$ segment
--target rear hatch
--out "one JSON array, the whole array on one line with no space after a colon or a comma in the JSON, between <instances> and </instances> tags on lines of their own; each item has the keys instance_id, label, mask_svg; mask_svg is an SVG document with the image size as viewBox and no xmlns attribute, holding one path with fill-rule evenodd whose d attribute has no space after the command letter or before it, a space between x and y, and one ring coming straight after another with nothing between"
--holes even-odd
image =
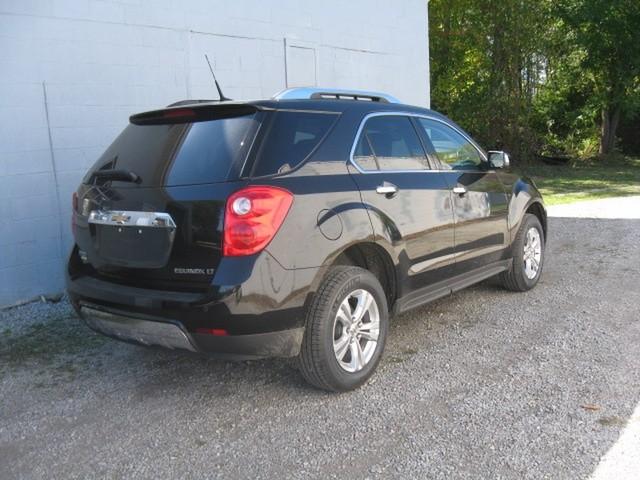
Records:
<instances>
[{"instance_id":1,"label":"rear hatch","mask_svg":"<svg viewBox=\"0 0 640 480\"><path fill-rule=\"evenodd\" d=\"M224 210L227 197L245 183L239 178L264 114L251 105L243 104L221 105L174 108L132 116L131 122L88 172L78 190L74 216L74 229L80 257L85 259L88 273L112 281L141 287L174 290L191 290L208 285L220 261Z\"/></svg>"}]
</instances>

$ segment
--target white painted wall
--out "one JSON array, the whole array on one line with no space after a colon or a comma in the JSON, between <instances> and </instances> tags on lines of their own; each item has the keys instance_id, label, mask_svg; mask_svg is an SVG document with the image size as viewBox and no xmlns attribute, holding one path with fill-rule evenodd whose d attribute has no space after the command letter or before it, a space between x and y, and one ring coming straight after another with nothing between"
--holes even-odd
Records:
<instances>
[{"instance_id":1,"label":"white painted wall","mask_svg":"<svg viewBox=\"0 0 640 480\"><path fill-rule=\"evenodd\" d=\"M227 0L0 0L0 305L63 289L63 264L70 246L70 198L85 171L127 123L128 115L187 98L215 98L204 54L208 53L225 94L234 99L266 98L287 86L314 82L322 86L386 91L409 103L428 106L429 90L427 0L325 0L318 2L287 0Z\"/></svg>"}]
</instances>

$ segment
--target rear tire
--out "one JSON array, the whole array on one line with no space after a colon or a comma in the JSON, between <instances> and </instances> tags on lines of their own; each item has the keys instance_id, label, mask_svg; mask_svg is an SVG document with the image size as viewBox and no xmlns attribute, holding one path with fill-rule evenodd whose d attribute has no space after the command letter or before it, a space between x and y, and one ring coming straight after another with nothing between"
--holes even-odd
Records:
<instances>
[{"instance_id":1,"label":"rear tire","mask_svg":"<svg viewBox=\"0 0 640 480\"><path fill-rule=\"evenodd\" d=\"M500 274L499 278L502 285L507 289L512 291L521 292L527 291L535 287L539 280L541 274L544 261L545 251L545 242L543 230L539 220L534 214L525 214L522 223L514 241L512 247L514 253L512 265L510 269Z\"/></svg>"},{"instance_id":2,"label":"rear tire","mask_svg":"<svg viewBox=\"0 0 640 480\"><path fill-rule=\"evenodd\" d=\"M385 345L388 328L388 308L385 294L377 278L370 272L359 267L345 266L338 266L332 268L316 293L307 314L306 327L300 354L298 358L301 373L308 382L321 389L337 392L353 390L365 383L371 376L379 363Z\"/></svg>"}]
</instances>

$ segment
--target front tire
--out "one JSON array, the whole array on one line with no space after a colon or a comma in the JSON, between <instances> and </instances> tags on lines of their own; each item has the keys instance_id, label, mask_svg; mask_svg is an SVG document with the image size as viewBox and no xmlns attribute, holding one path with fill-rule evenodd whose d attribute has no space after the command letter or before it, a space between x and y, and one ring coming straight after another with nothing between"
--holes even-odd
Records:
<instances>
[{"instance_id":1,"label":"front tire","mask_svg":"<svg viewBox=\"0 0 640 480\"><path fill-rule=\"evenodd\" d=\"M385 345L388 328L388 308L385 294L377 278L370 272L358 267L341 266L332 268L316 293L307 314L306 328L299 358L300 369L305 379L314 386L326 390L338 392L356 389L369 379L378 365Z\"/></svg>"},{"instance_id":2,"label":"front tire","mask_svg":"<svg viewBox=\"0 0 640 480\"><path fill-rule=\"evenodd\" d=\"M514 254L511 268L500 275L500 279L503 286L507 289L513 291L522 292L527 291L535 287L539 280L542 270L545 252L545 242L543 229L538 218L532 214L525 214L521 225L512 246Z\"/></svg>"}]
</instances>

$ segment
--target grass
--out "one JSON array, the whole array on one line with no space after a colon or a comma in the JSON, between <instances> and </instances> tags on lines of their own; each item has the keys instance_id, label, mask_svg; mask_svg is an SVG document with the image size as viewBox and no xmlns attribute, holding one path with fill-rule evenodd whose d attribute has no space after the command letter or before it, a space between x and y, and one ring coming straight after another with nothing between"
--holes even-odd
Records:
<instances>
[{"instance_id":1,"label":"grass","mask_svg":"<svg viewBox=\"0 0 640 480\"><path fill-rule=\"evenodd\" d=\"M633 195L640 195L640 158L634 158L618 156L606 159L581 162L577 161L570 164L557 166L542 164L531 165L517 169L521 174L526 174L533 179L543 195L546 205L564 204L584 200Z\"/></svg>"},{"instance_id":2,"label":"grass","mask_svg":"<svg viewBox=\"0 0 640 480\"><path fill-rule=\"evenodd\" d=\"M96 352L105 342L105 338L89 330L86 326L82 325L75 315L62 315L35 322L22 328L19 332L6 328L0 332L0 375L14 368L37 365L51 373L64 374L74 374L76 370L93 357Z\"/></svg>"}]
</instances>

